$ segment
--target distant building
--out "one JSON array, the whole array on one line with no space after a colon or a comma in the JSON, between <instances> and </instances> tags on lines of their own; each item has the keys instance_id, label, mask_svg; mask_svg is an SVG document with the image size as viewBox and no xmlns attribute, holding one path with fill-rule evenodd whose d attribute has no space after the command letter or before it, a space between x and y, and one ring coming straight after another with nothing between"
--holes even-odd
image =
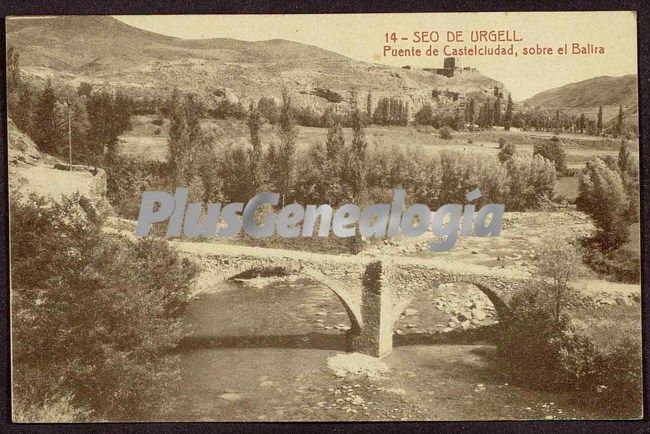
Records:
<instances>
[{"instance_id":1,"label":"distant building","mask_svg":"<svg viewBox=\"0 0 650 434\"><path fill-rule=\"evenodd\" d=\"M476 68L468 67L461 67L461 62L459 58L455 57L448 57L443 59L443 68L423 68L423 70L433 73L437 75L442 75L450 78L457 76L475 76L479 74L478 70Z\"/></svg>"}]
</instances>

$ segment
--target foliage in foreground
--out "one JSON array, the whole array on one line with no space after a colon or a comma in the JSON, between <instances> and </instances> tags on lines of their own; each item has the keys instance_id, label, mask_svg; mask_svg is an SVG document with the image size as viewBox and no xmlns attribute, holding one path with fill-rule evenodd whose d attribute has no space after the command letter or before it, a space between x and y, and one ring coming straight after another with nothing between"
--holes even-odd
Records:
<instances>
[{"instance_id":1,"label":"foliage in foreground","mask_svg":"<svg viewBox=\"0 0 650 434\"><path fill-rule=\"evenodd\" d=\"M517 381L527 386L557 392L571 393L582 403L599 408L610 417L639 417L642 406L642 366L640 337L626 338L611 350L604 350L596 346L592 337L574 324L570 315L565 312L557 320L555 314L555 300L548 295L554 293L541 286L520 292L513 297L509 304L513 316L502 324L498 344L498 351L505 368Z\"/></svg>"},{"instance_id":2,"label":"foliage in foreground","mask_svg":"<svg viewBox=\"0 0 650 434\"><path fill-rule=\"evenodd\" d=\"M66 198L61 203L34 196L23 198L15 194L11 196L12 322L14 418L19 419L57 420L69 418L73 420L137 420L160 417L170 410L168 393L177 375L174 358L168 354L186 333L180 315L196 270L162 241L146 239L136 243L103 233L99 224L88 219L78 203L78 197Z\"/></svg>"}]
</instances>

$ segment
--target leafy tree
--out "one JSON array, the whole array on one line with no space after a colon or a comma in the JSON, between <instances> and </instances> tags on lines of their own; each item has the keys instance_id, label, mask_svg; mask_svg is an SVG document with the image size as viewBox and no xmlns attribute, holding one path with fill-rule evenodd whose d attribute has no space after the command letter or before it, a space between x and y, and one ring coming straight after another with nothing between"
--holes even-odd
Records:
<instances>
[{"instance_id":1,"label":"leafy tree","mask_svg":"<svg viewBox=\"0 0 650 434\"><path fill-rule=\"evenodd\" d=\"M597 117L597 130L599 135L602 134L603 128L603 110L602 106L599 106L599 109Z\"/></svg>"},{"instance_id":2,"label":"leafy tree","mask_svg":"<svg viewBox=\"0 0 650 434\"><path fill-rule=\"evenodd\" d=\"M533 156L533 158L514 155L505 164L508 174L510 190L506 203L506 208L514 211L519 210L533 209L539 206L544 197L552 197L557 176L554 164L540 155Z\"/></svg>"},{"instance_id":3,"label":"leafy tree","mask_svg":"<svg viewBox=\"0 0 650 434\"><path fill-rule=\"evenodd\" d=\"M509 131L512 124L513 112L513 103L511 95L509 95L508 98L505 115L504 123L504 127L506 131Z\"/></svg>"},{"instance_id":4,"label":"leafy tree","mask_svg":"<svg viewBox=\"0 0 650 434\"><path fill-rule=\"evenodd\" d=\"M471 130L473 130L475 118L475 103L474 99L470 99L469 102L466 107L466 112L465 117L469 123L470 129Z\"/></svg>"},{"instance_id":5,"label":"leafy tree","mask_svg":"<svg viewBox=\"0 0 650 434\"><path fill-rule=\"evenodd\" d=\"M65 198L60 202L35 196L27 198L12 194L11 244L13 393L16 405L29 404L47 409L52 401L63 400L80 410L72 413L90 415L95 420L132 420L159 419L166 416L170 409L172 384L179 379L175 359L171 352L185 335L180 315L197 270L161 240L147 239L134 243L124 238L102 232L101 220L88 217L78 196Z\"/></svg>"},{"instance_id":6,"label":"leafy tree","mask_svg":"<svg viewBox=\"0 0 650 434\"><path fill-rule=\"evenodd\" d=\"M168 103L168 109L170 116L170 129L168 141L168 161L172 175L174 187L188 182L194 177L197 161L200 157L197 153L197 149L202 140L202 133L200 122L203 109L193 95L183 95L175 88Z\"/></svg>"},{"instance_id":7,"label":"leafy tree","mask_svg":"<svg viewBox=\"0 0 650 434\"><path fill-rule=\"evenodd\" d=\"M88 137L91 143L92 152L95 160L101 163L105 162L110 163L115 157L117 153L118 136L123 132L130 128L130 115L132 111L132 107L131 100L120 92L114 93L104 90L104 91L92 93L87 100L86 104L89 126Z\"/></svg>"},{"instance_id":8,"label":"leafy tree","mask_svg":"<svg viewBox=\"0 0 650 434\"><path fill-rule=\"evenodd\" d=\"M617 163L618 170L627 193L629 204L628 211L626 217L629 222L636 222L639 220L640 204L640 189L639 166L638 161L633 158L627 147L627 141L622 138Z\"/></svg>"},{"instance_id":9,"label":"leafy tree","mask_svg":"<svg viewBox=\"0 0 650 434\"><path fill-rule=\"evenodd\" d=\"M619 111L614 129L615 136L617 136L623 133L624 122L624 118L622 105L619 105Z\"/></svg>"},{"instance_id":10,"label":"leafy tree","mask_svg":"<svg viewBox=\"0 0 650 434\"><path fill-rule=\"evenodd\" d=\"M627 241L629 232L625 216L628 211L629 203L627 193L620 176L617 172L607 167L603 160L596 158L589 161L582 173L579 186L579 195L576 201L578 208L588 214L592 219L598 231L597 240L601 242L602 249L606 251L615 249Z\"/></svg>"},{"instance_id":11,"label":"leafy tree","mask_svg":"<svg viewBox=\"0 0 650 434\"><path fill-rule=\"evenodd\" d=\"M493 124L496 125L501 125L501 99L497 98L494 103L494 107L493 114L494 112L493 120Z\"/></svg>"},{"instance_id":12,"label":"leafy tree","mask_svg":"<svg viewBox=\"0 0 650 434\"><path fill-rule=\"evenodd\" d=\"M418 125L433 125L433 112L432 108L430 104L425 104L415 113L415 120Z\"/></svg>"},{"instance_id":13,"label":"leafy tree","mask_svg":"<svg viewBox=\"0 0 650 434\"><path fill-rule=\"evenodd\" d=\"M296 148L296 139L297 135L295 114L290 95L286 90L283 94L278 123L278 134L280 138L280 144L277 149L276 168L275 181L282 199L282 204L284 204L286 199L291 196L293 184L293 171Z\"/></svg>"},{"instance_id":14,"label":"leafy tree","mask_svg":"<svg viewBox=\"0 0 650 434\"><path fill-rule=\"evenodd\" d=\"M538 274L550 280L550 284L546 288L550 294L554 313L555 321L559 322L564 309L566 308L571 289L569 283L577 279L582 271L582 256L575 247L560 238L557 238L544 243L537 253L537 258L535 264Z\"/></svg>"},{"instance_id":15,"label":"leafy tree","mask_svg":"<svg viewBox=\"0 0 650 434\"><path fill-rule=\"evenodd\" d=\"M534 145L534 150L533 155L539 155L554 163L557 173L561 175L567 173L566 159L566 155L558 138L547 141L539 142Z\"/></svg>"},{"instance_id":16,"label":"leafy tree","mask_svg":"<svg viewBox=\"0 0 650 434\"><path fill-rule=\"evenodd\" d=\"M254 192L259 192L264 183L264 176L262 170L262 163L263 151L260 137L261 117L260 111L252 107L251 107L249 111L248 125L250 133L251 148L249 152L248 162L249 166L249 174L247 178L250 178L251 190Z\"/></svg>"},{"instance_id":17,"label":"leafy tree","mask_svg":"<svg viewBox=\"0 0 650 434\"><path fill-rule=\"evenodd\" d=\"M347 155L347 167L348 183L353 200L360 199L361 195L365 192L366 187L367 159L367 142L365 136L365 130L361 113L358 109L353 112L353 137L350 149Z\"/></svg>"},{"instance_id":18,"label":"leafy tree","mask_svg":"<svg viewBox=\"0 0 650 434\"><path fill-rule=\"evenodd\" d=\"M57 99L50 81L49 80L38 100L34 117L34 126L37 127L34 132L34 140L40 151L51 154L56 154L63 142L64 132L63 126L59 121L59 117L57 111Z\"/></svg>"}]
</instances>

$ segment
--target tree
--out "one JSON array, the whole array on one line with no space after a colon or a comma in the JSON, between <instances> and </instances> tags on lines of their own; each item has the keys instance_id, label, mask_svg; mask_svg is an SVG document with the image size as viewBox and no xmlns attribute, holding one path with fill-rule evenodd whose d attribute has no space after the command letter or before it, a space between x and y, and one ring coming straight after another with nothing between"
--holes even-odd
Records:
<instances>
[{"instance_id":1,"label":"tree","mask_svg":"<svg viewBox=\"0 0 650 434\"><path fill-rule=\"evenodd\" d=\"M64 137L63 131L63 127L60 123L57 111L57 99L50 81L48 81L44 90L39 97L34 118L34 126L36 127L34 133L34 140L39 149L43 152L51 154L56 154L59 149Z\"/></svg>"},{"instance_id":2,"label":"tree","mask_svg":"<svg viewBox=\"0 0 650 434\"><path fill-rule=\"evenodd\" d=\"M372 119L372 118L373 96L371 91L369 91L367 95L366 102L366 118L369 123Z\"/></svg>"},{"instance_id":3,"label":"tree","mask_svg":"<svg viewBox=\"0 0 650 434\"><path fill-rule=\"evenodd\" d=\"M579 187L579 193L576 203L577 207L591 217L598 231L596 240L600 242L602 250L606 251L616 249L627 241L629 233L626 217L629 204L627 193L620 176L617 172L608 168L602 159L596 158L587 162L586 166L581 175Z\"/></svg>"},{"instance_id":4,"label":"tree","mask_svg":"<svg viewBox=\"0 0 650 434\"><path fill-rule=\"evenodd\" d=\"M418 125L432 125L433 121L433 111L431 105L427 103L422 106L415 114L415 120Z\"/></svg>"},{"instance_id":5,"label":"tree","mask_svg":"<svg viewBox=\"0 0 650 434\"><path fill-rule=\"evenodd\" d=\"M115 158L117 152L118 136L124 131L130 129L130 116L133 109L133 105L131 100L119 91L115 93L105 90L100 92L94 92L87 98L86 107L88 115L89 128L88 135L91 142L91 146L93 157L95 163L106 163L110 164Z\"/></svg>"},{"instance_id":6,"label":"tree","mask_svg":"<svg viewBox=\"0 0 650 434\"><path fill-rule=\"evenodd\" d=\"M603 110L602 106L599 106L599 109L597 119L597 130L599 135L601 135L603 130Z\"/></svg>"},{"instance_id":7,"label":"tree","mask_svg":"<svg viewBox=\"0 0 650 434\"><path fill-rule=\"evenodd\" d=\"M66 399L82 415L91 413L94 420L138 420L163 418L171 400L169 384L178 380L177 361L171 353L185 335L181 312L198 269L172 249L164 240L147 239L136 242L104 233L100 218L89 217L79 196L61 198L60 202L36 196L21 198L11 194L11 284L12 345L14 406L28 405L47 409L53 399Z\"/></svg>"},{"instance_id":8,"label":"tree","mask_svg":"<svg viewBox=\"0 0 650 434\"><path fill-rule=\"evenodd\" d=\"M547 287L550 293L556 322L559 322L563 311L567 303L567 297L570 292L569 283L577 279L581 273L582 267L582 256L575 247L568 243L563 239L556 237L557 238L544 243L537 253L537 257L535 265L540 276L550 279L550 285Z\"/></svg>"},{"instance_id":9,"label":"tree","mask_svg":"<svg viewBox=\"0 0 650 434\"><path fill-rule=\"evenodd\" d=\"M275 163L277 164L277 171L276 176L278 177L275 181L282 199L283 206L285 201L291 194L293 183L293 174L294 160L296 148L296 139L297 135L295 115L290 96L286 90L283 92L278 123L278 134L280 138L280 144L277 150L277 158Z\"/></svg>"},{"instance_id":10,"label":"tree","mask_svg":"<svg viewBox=\"0 0 650 434\"><path fill-rule=\"evenodd\" d=\"M501 99L497 98L494 103L494 107L493 114L494 112L493 119L493 125L501 125Z\"/></svg>"},{"instance_id":11,"label":"tree","mask_svg":"<svg viewBox=\"0 0 650 434\"><path fill-rule=\"evenodd\" d=\"M553 163L539 155L531 157L533 158L521 156L514 154L505 164L507 169L509 181L510 189L506 202L506 208L514 211L521 210L533 209L539 206L544 197L552 197L553 192L557 176L555 168Z\"/></svg>"},{"instance_id":12,"label":"tree","mask_svg":"<svg viewBox=\"0 0 650 434\"><path fill-rule=\"evenodd\" d=\"M509 131L512 124L513 110L513 103L511 95L509 93L506 109L504 124L505 131Z\"/></svg>"},{"instance_id":13,"label":"tree","mask_svg":"<svg viewBox=\"0 0 650 434\"><path fill-rule=\"evenodd\" d=\"M533 155L539 155L554 163L556 170L559 175L563 175L567 172L566 159L566 155L559 140L555 135L550 141L546 141L535 144Z\"/></svg>"},{"instance_id":14,"label":"tree","mask_svg":"<svg viewBox=\"0 0 650 434\"><path fill-rule=\"evenodd\" d=\"M183 95L175 88L167 105L170 118L170 129L168 141L168 159L174 187L189 182L193 177L196 166L192 163L196 162L196 148L200 142L202 133L200 125L200 119L203 109L193 95Z\"/></svg>"},{"instance_id":15,"label":"tree","mask_svg":"<svg viewBox=\"0 0 650 434\"><path fill-rule=\"evenodd\" d=\"M470 130L473 130L474 126L475 114L475 103L474 99L470 99L466 109L466 118L469 123Z\"/></svg>"},{"instance_id":16,"label":"tree","mask_svg":"<svg viewBox=\"0 0 650 434\"><path fill-rule=\"evenodd\" d=\"M616 124L614 130L615 136L621 135L623 132L624 122L624 118L622 105L619 105L619 111Z\"/></svg>"},{"instance_id":17,"label":"tree","mask_svg":"<svg viewBox=\"0 0 650 434\"><path fill-rule=\"evenodd\" d=\"M249 175L252 192L259 192L263 184L262 160L263 152L260 136L261 118L260 112L251 105L249 112L248 125L250 133L251 148L249 151Z\"/></svg>"},{"instance_id":18,"label":"tree","mask_svg":"<svg viewBox=\"0 0 650 434\"><path fill-rule=\"evenodd\" d=\"M352 114L352 121L353 137L350 149L348 153L348 168L347 172L349 177L349 184L352 196L352 200L359 199L366 188L367 156L367 142L365 136L365 131L362 116L360 111L357 108Z\"/></svg>"},{"instance_id":19,"label":"tree","mask_svg":"<svg viewBox=\"0 0 650 434\"><path fill-rule=\"evenodd\" d=\"M640 190L639 169L638 162L631 155L627 147L627 141L624 139L621 140L617 162L617 166L621 179L626 190L629 202L628 212L626 218L631 222L635 222L639 220L640 200L639 194Z\"/></svg>"}]
</instances>

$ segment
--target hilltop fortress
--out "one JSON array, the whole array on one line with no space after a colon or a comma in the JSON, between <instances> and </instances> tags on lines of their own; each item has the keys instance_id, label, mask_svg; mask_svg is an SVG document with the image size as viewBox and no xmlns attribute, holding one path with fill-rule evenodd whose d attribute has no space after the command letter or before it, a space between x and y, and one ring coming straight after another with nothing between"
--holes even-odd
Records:
<instances>
[{"instance_id":1,"label":"hilltop fortress","mask_svg":"<svg viewBox=\"0 0 650 434\"><path fill-rule=\"evenodd\" d=\"M422 68L423 71L430 72L437 75L441 75L449 78L461 76L472 77L478 77L480 74L477 68L469 67L461 67L461 60L456 57L446 57L443 62L443 68ZM415 69L408 65L407 65L402 67L402 69Z\"/></svg>"}]
</instances>

